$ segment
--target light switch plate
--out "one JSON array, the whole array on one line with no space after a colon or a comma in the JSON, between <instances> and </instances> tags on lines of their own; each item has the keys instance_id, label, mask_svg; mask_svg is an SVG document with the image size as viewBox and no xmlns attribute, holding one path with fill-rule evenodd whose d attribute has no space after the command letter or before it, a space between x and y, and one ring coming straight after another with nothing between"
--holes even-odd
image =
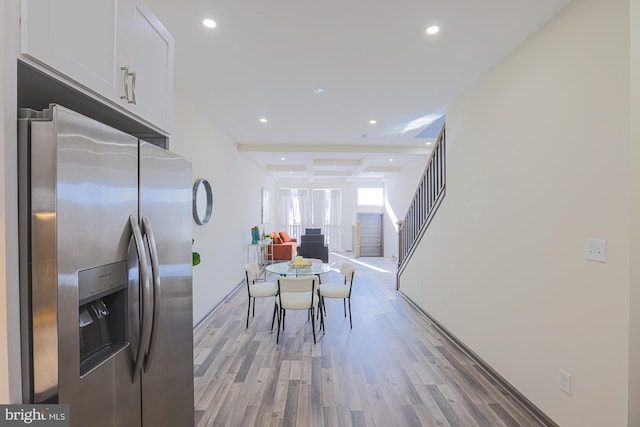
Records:
<instances>
[{"instance_id":1,"label":"light switch plate","mask_svg":"<svg viewBox=\"0 0 640 427\"><path fill-rule=\"evenodd\" d=\"M586 238L585 240L584 259L589 260L600 262L606 262L606 239L590 238Z\"/></svg>"},{"instance_id":2,"label":"light switch plate","mask_svg":"<svg viewBox=\"0 0 640 427\"><path fill-rule=\"evenodd\" d=\"M571 375L563 370L561 368L559 371L559 387L561 391L568 395L571 395Z\"/></svg>"}]
</instances>

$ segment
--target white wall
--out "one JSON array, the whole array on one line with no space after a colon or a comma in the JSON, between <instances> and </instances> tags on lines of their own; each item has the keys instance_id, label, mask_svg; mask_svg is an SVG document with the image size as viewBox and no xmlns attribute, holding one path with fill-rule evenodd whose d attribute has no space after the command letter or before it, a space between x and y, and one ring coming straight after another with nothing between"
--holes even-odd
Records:
<instances>
[{"instance_id":1,"label":"white wall","mask_svg":"<svg viewBox=\"0 0 640 427\"><path fill-rule=\"evenodd\" d=\"M0 276L0 315L0 345L0 403L5 403L9 401L9 389L8 374L9 370L8 359L8 334L7 303L7 292L6 283L2 278L4 274ZM0 33L0 64L6 64L5 31ZM4 118L5 112L5 86L3 83L0 87L0 98L3 102L0 105L0 117ZM2 148L8 142L5 135L7 127L3 119L0 123L0 138L2 138ZM0 198L0 212L4 212L6 208L6 198ZM0 81L5 82L5 68L3 65L0 69ZM5 22L4 4L0 9L0 22ZM7 173L3 173L3 181ZM1 170L4 172L4 165Z\"/></svg>"},{"instance_id":2,"label":"white wall","mask_svg":"<svg viewBox=\"0 0 640 427\"><path fill-rule=\"evenodd\" d=\"M0 403L21 403L21 384L19 310L18 262L17 185L17 154L16 131L17 89L16 62L18 43L18 0L5 0L0 7L0 22L4 23L0 35L0 118L0 192Z\"/></svg>"},{"instance_id":3,"label":"white wall","mask_svg":"<svg viewBox=\"0 0 640 427\"><path fill-rule=\"evenodd\" d=\"M194 180L198 178L207 178L211 185L214 195L214 212L210 223L203 226L193 225L194 250L201 254L202 262L193 269L194 324L198 322L238 284L244 277L243 265L247 262L247 245L251 240L250 227L260 224L261 194L262 186L273 191L273 182L264 169L256 164L248 155L237 151L236 144L222 132L185 97L176 89L174 100L174 129L171 141L171 150L192 159Z\"/></svg>"},{"instance_id":4,"label":"white wall","mask_svg":"<svg viewBox=\"0 0 640 427\"><path fill-rule=\"evenodd\" d=\"M629 304L630 308L629 351L629 402L634 402L629 404L629 426L640 426L640 423L640 396L640 143L640 121L631 119L630 132L631 194L630 192L631 204L630 232L631 238L630 263L630 287ZM640 0L630 0L630 52L631 68L630 77L631 110L630 118L640 118Z\"/></svg>"},{"instance_id":5,"label":"white wall","mask_svg":"<svg viewBox=\"0 0 640 427\"><path fill-rule=\"evenodd\" d=\"M402 168L402 173L398 174L392 174L386 179L385 186L385 214L383 218L384 242L384 251L385 257L393 257L398 258L398 229L397 222L403 220L406 214L416 190L418 183L424 172L428 158L426 155L423 159L416 160Z\"/></svg>"},{"instance_id":6,"label":"white wall","mask_svg":"<svg viewBox=\"0 0 640 427\"><path fill-rule=\"evenodd\" d=\"M628 1L622 0L578 0L572 4L447 108L447 196L401 281L401 289L454 334L562 427L626 426L628 405L630 244L629 33ZM607 238L607 263L583 260L585 237ZM574 386L570 397L559 391L558 369L570 372Z\"/></svg>"}]
</instances>

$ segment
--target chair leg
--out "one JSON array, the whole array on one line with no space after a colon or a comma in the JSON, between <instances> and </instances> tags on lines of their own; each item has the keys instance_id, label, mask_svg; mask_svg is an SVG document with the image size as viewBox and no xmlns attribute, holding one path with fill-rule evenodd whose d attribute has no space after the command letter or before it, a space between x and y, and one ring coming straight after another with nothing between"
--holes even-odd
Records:
<instances>
[{"instance_id":1,"label":"chair leg","mask_svg":"<svg viewBox=\"0 0 640 427\"><path fill-rule=\"evenodd\" d=\"M315 324L315 318L313 314L313 308L311 308L311 316L312 328L314 344L316 344Z\"/></svg>"},{"instance_id":2,"label":"chair leg","mask_svg":"<svg viewBox=\"0 0 640 427\"><path fill-rule=\"evenodd\" d=\"M273 328L276 316L277 308L277 304L274 303L274 309L272 318L271 331Z\"/></svg>"},{"instance_id":3,"label":"chair leg","mask_svg":"<svg viewBox=\"0 0 640 427\"><path fill-rule=\"evenodd\" d=\"M279 342L280 328L281 324L281 320L283 317L282 308L278 313L278 323L277 338L276 342L278 343Z\"/></svg>"},{"instance_id":4,"label":"chair leg","mask_svg":"<svg viewBox=\"0 0 640 427\"><path fill-rule=\"evenodd\" d=\"M253 301L253 312L252 314L254 318L255 316L255 304L256 300L254 296Z\"/></svg>"},{"instance_id":5,"label":"chair leg","mask_svg":"<svg viewBox=\"0 0 640 427\"><path fill-rule=\"evenodd\" d=\"M322 313L322 308L323 298L321 294L319 288L317 292L318 298L318 302L319 300L318 306L318 310L317 315L318 319Z\"/></svg>"},{"instance_id":6,"label":"chair leg","mask_svg":"<svg viewBox=\"0 0 640 427\"><path fill-rule=\"evenodd\" d=\"M346 299L343 298L343 302L344 316L346 319Z\"/></svg>"},{"instance_id":7,"label":"chair leg","mask_svg":"<svg viewBox=\"0 0 640 427\"><path fill-rule=\"evenodd\" d=\"M348 298L349 312L350 327L352 330L352 318L351 307L350 298Z\"/></svg>"},{"instance_id":8,"label":"chair leg","mask_svg":"<svg viewBox=\"0 0 640 427\"><path fill-rule=\"evenodd\" d=\"M247 317L246 324L246 328L248 328L250 314L251 302L251 297L249 297L248 302Z\"/></svg>"}]
</instances>

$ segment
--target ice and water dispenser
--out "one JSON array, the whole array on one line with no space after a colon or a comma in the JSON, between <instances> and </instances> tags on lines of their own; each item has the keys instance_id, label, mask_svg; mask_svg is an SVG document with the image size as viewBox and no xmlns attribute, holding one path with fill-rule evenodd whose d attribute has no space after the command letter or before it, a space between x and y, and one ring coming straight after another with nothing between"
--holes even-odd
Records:
<instances>
[{"instance_id":1,"label":"ice and water dispenser","mask_svg":"<svg viewBox=\"0 0 640 427\"><path fill-rule=\"evenodd\" d=\"M103 362L126 346L128 342L128 334L127 315L128 311L127 296L128 278L126 260L81 271L78 274L79 321L80 367L80 376L84 376Z\"/></svg>"}]
</instances>

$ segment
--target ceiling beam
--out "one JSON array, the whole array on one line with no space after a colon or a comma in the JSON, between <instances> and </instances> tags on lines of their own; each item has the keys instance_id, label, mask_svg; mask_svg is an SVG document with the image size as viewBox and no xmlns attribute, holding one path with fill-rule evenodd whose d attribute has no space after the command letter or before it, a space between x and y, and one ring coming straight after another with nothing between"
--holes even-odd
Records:
<instances>
[{"instance_id":1,"label":"ceiling beam","mask_svg":"<svg viewBox=\"0 0 640 427\"><path fill-rule=\"evenodd\" d=\"M363 163L361 159L313 159L313 166L330 166L332 167L337 166L359 166Z\"/></svg>"},{"instance_id":2,"label":"ceiling beam","mask_svg":"<svg viewBox=\"0 0 640 427\"><path fill-rule=\"evenodd\" d=\"M307 170L306 166L302 165L267 165L267 170L272 171L305 171Z\"/></svg>"},{"instance_id":3,"label":"ceiling beam","mask_svg":"<svg viewBox=\"0 0 640 427\"><path fill-rule=\"evenodd\" d=\"M364 167L364 172L381 172L386 173L395 172L399 172L403 169L402 168L397 166L369 166L365 168Z\"/></svg>"},{"instance_id":4,"label":"ceiling beam","mask_svg":"<svg viewBox=\"0 0 640 427\"><path fill-rule=\"evenodd\" d=\"M385 153L415 155L428 154L431 150L426 147L397 146L383 145L338 145L316 144L259 144L237 143L238 151L249 152L289 152L293 153L297 152L332 153Z\"/></svg>"}]
</instances>

